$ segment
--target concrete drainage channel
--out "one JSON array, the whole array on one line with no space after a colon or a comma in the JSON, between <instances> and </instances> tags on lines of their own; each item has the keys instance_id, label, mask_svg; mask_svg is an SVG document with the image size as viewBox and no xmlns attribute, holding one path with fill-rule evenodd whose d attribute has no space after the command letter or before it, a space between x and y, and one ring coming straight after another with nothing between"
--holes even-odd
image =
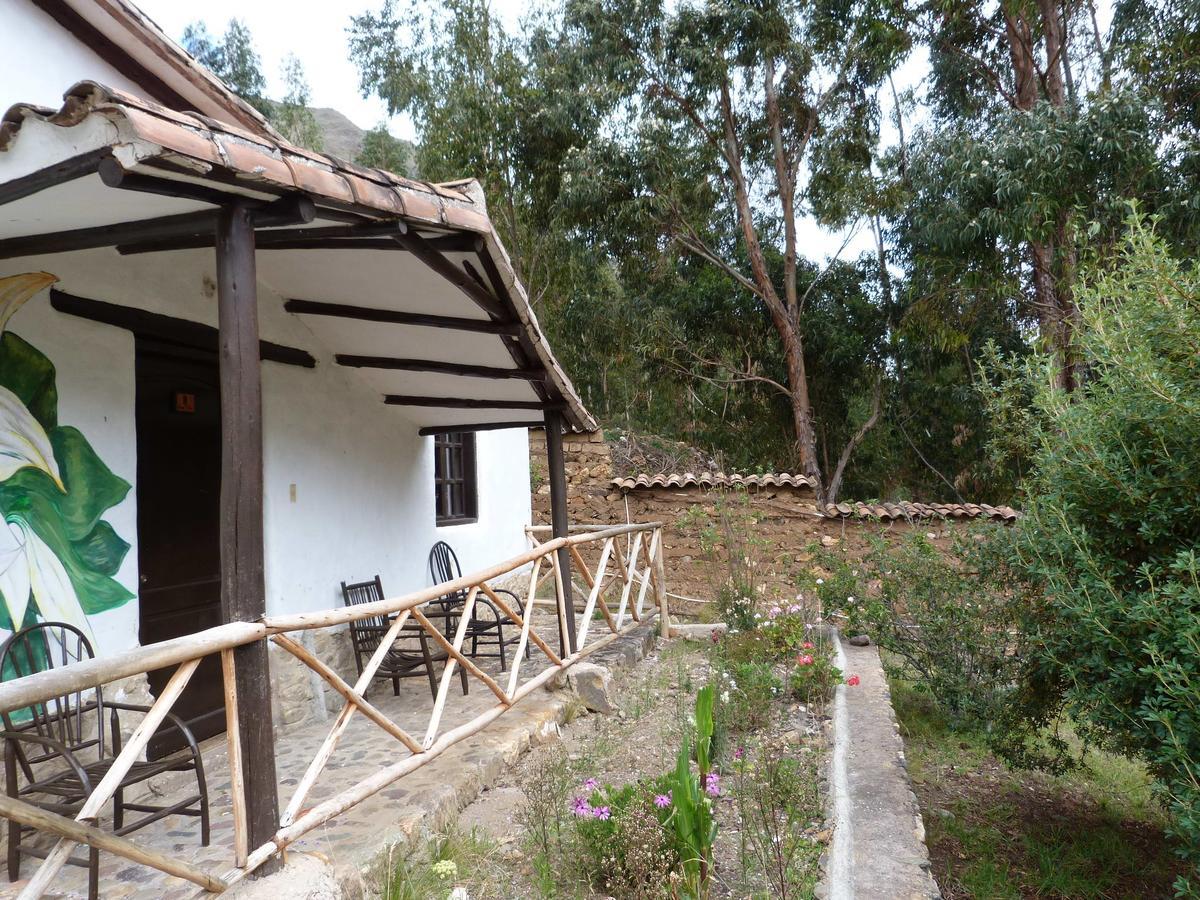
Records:
<instances>
[{"instance_id":1,"label":"concrete drainage channel","mask_svg":"<svg viewBox=\"0 0 1200 900\"><path fill-rule=\"evenodd\" d=\"M410 793L420 797L420 808L404 819L384 825L365 823L362 845L352 859L333 859L322 853L292 852L282 870L265 878L241 882L225 896L246 900L274 900L284 897L306 900L341 900L376 895L386 868L416 848L422 839L447 828L486 786L495 782L525 751L556 736L570 698L574 693L591 710L610 713L614 709L609 692L614 672L631 668L651 652L657 642L657 621L636 629L571 667L550 683L551 690L535 692L477 736L476 746L460 745L403 780L413 786ZM356 827L353 809L333 824L335 828Z\"/></svg>"},{"instance_id":2,"label":"concrete drainage channel","mask_svg":"<svg viewBox=\"0 0 1200 900\"><path fill-rule=\"evenodd\" d=\"M824 900L936 900L942 896L931 874L922 818L907 772L903 743L891 703L889 687L875 646L855 647L839 639L837 665L847 675L858 675L857 686L839 685L833 703L833 741L828 766L828 815L834 832L824 861L824 877L816 895Z\"/></svg>"}]
</instances>

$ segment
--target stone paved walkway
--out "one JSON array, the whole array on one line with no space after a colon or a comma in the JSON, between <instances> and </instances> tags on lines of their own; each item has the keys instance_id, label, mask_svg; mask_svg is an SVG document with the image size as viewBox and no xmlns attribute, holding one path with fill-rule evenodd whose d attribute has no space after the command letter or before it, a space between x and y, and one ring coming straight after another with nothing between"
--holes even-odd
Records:
<instances>
[{"instance_id":1,"label":"stone paved walkway","mask_svg":"<svg viewBox=\"0 0 1200 900\"><path fill-rule=\"evenodd\" d=\"M479 733L293 844L292 850L319 854L333 865L344 888L369 881L369 868L392 844L445 826L478 792L533 743L554 734L568 696L539 689ZM136 843L221 874L233 866L230 779L224 737L207 741L203 752L210 794L212 839L208 848L200 848L198 818L170 817L129 836ZM329 797L409 753L395 740L359 713L344 734L335 755L309 795L307 806ZM144 900L192 896L199 890L185 882L106 853L101 856L101 898ZM277 735L276 750L280 805L282 810L332 724L332 715L327 722L310 722ZM400 697L393 696L390 683L376 682L369 692L371 701L420 741L433 705L427 683L420 679L402 680ZM456 676L440 732L469 720L495 704L495 697L483 684L471 678L469 697L463 697ZM86 869L69 865L61 872L48 895L67 898L86 897ZM522 682L544 670L545 660L536 651L522 669ZM21 875L30 878L40 861L25 857ZM0 897L13 897L22 884L2 883ZM496 676L499 671L498 660L479 660L480 667Z\"/></svg>"}]
</instances>

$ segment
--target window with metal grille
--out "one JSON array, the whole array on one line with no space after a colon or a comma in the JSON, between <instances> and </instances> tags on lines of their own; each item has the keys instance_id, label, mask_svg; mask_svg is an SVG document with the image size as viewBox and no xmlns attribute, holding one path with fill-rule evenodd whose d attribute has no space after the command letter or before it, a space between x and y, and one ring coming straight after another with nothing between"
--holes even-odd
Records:
<instances>
[{"instance_id":1,"label":"window with metal grille","mask_svg":"<svg viewBox=\"0 0 1200 900\"><path fill-rule=\"evenodd\" d=\"M469 523L477 520L477 497L475 435L472 431L435 435L435 492L436 520L438 525L447 525Z\"/></svg>"}]
</instances>

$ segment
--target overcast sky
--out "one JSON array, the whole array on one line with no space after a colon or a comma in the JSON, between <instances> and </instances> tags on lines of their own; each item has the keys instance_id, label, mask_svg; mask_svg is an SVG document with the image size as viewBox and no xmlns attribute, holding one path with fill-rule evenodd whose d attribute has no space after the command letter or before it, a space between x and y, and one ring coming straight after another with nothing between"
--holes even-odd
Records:
<instances>
[{"instance_id":1,"label":"overcast sky","mask_svg":"<svg viewBox=\"0 0 1200 900\"><path fill-rule=\"evenodd\" d=\"M249 0L209 0L201 6L173 0L134 0L172 38L179 41L187 24L201 19L213 35L223 34L231 17L241 19L252 32L268 83L269 93L278 96L284 94L280 72L284 58L293 52L301 62L310 87L312 106L335 108L365 130L384 122L397 137L415 138L412 124L405 116L388 119L385 104L377 97L362 97L356 67L350 62L346 29L352 15L381 8L383 0ZM799 251L815 261L839 253L850 259L874 246L866 223L855 229L849 243L842 250L846 233L834 234L809 221L799 223ZM515 29L529 4L528 0L492 0L491 7L507 26ZM924 58L910 60L897 75L897 86L902 90L920 80L925 69ZM888 126L884 141L889 141L893 130Z\"/></svg>"}]
</instances>

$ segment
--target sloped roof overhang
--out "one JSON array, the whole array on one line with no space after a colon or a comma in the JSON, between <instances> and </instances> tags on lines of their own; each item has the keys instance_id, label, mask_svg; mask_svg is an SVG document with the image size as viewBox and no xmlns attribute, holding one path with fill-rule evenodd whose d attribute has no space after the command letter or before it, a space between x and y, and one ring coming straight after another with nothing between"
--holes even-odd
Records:
<instances>
[{"instance_id":1,"label":"sloped roof overhang","mask_svg":"<svg viewBox=\"0 0 1200 900\"><path fill-rule=\"evenodd\" d=\"M570 428L588 431L596 426L551 351L488 215L476 181L430 184L355 165L202 116L178 112L93 82L81 82L67 92L60 110L14 105L0 120L0 260L109 248L115 259L141 253L174 254L213 246L218 207L234 201L255 204L258 279L283 298L286 311L301 318L343 366L359 370L389 405L400 406L422 432L540 424L542 410L559 410Z\"/></svg>"}]
</instances>

